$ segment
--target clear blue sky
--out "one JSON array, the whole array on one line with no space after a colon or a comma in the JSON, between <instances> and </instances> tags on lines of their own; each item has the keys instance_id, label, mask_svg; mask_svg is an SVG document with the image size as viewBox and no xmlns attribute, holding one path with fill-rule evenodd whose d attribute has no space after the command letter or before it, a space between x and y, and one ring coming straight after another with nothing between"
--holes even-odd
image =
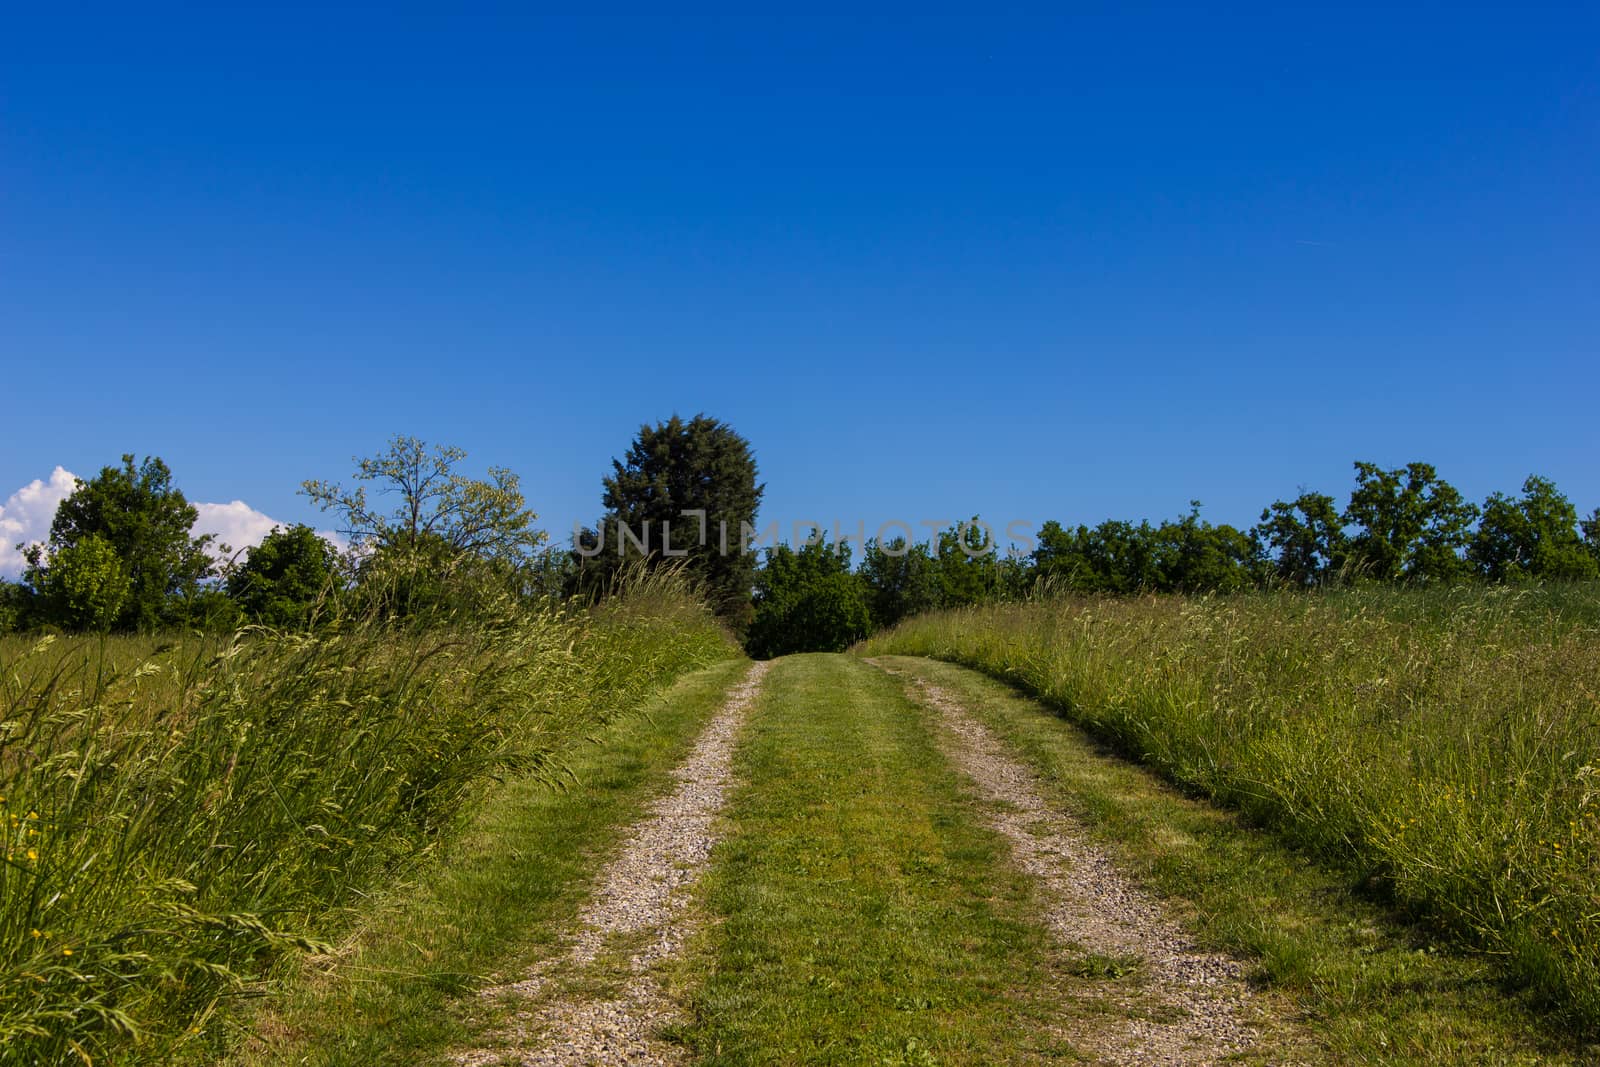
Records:
<instances>
[{"instance_id":1,"label":"clear blue sky","mask_svg":"<svg viewBox=\"0 0 1600 1067\"><path fill-rule=\"evenodd\" d=\"M1305 486L1346 495L1352 459L1431 461L1473 499L1546 473L1585 511L1599 504L1600 8L1240 10L1226 16L1125 8L1058 19L980 18L557 20L265 9L253 14L11 7L0 40L0 416L0 498L59 464L86 476L126 451L163 455L192 500L245 502L285 521L315 516L294 491L303 477L340 477L397 431L464 446L479 464L512 466L556 539L599 512L600 479L643 421L703 411L728 420L756 446L771 520L986 517L1082 521L1176 515L1196 496L1213 520L1249 525L1266 502Z\"/></svg>"}]
</instances>

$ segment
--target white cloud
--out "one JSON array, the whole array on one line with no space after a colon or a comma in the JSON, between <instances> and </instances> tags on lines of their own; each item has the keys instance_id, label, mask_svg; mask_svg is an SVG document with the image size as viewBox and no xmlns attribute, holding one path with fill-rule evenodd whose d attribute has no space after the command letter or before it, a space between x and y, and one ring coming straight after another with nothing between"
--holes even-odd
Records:
<instances>
[{"instance_id":1,"label":"white cloud","mask_svg":"<svg viewBox=\"0 0 1600 1067\"><path fill-rule=\"evenodd\" d=\"M287 529L291 524L274 519L239 499L228 503L198 503L194 505L199 515L193 527L194 535L215 534L213 557L223 559L222 554L214 550L227 545L231 554L243 560L243 549L257 545L276 527ZM346 547L344 539L331 531L318 530L318 534L340 551Z\"/></svg>"},{"instance_id":2,"label":"white cloud","mask_svg":"<svg viewBox=\"0 0 1600 1067\"><path fill-rule=\"evenodd\" d=\"M26 564L17 544L26 545L46 540L59 503L73 492L76 486L76 475L57 465L47 481L36 479L9 496L0 508L0 576L17 577Z\"/></svg>"},{"instance_id":3,"label":"white cloud","mask_svg":"<svg viewBox=\"0 0 1600 1067\"><path fill-rule=\"evenodd\" d=\"M29 544L47 539L57 505L75 490L77 478L63 467L57 466L47 481L37 479L12 494L0 508L0 576L16 578L26 564L17 543ZM234 554L260 543L274 527L291 525L279 521L239 500L228 503L195 503L198 516L192 531L196 535L215 534L214 546L227 545ZM317 531L341 552L346 546L345 539L330 531Z\"/></svg>"},{"instance_id":4,"label":"white cloud","mask_svg":"<svg viewBox=\"0 0 1600 1067\"><path fill-rule=\"evenodd\" d=\"M194 535L214 534L213 556L221 557L220 549L225 546L233 554L258 544L276 527L286 525L239 500L228 503L195 503L198 516L192 531Z\"/></svg>"}]
</instances>

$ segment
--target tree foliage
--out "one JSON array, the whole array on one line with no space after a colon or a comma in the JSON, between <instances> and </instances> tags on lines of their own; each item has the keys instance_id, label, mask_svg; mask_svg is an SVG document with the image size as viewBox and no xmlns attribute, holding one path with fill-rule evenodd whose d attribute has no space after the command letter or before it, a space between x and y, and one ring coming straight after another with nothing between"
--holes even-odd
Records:
<instances>
[{"instance_id":1,"label":"tree foliage","mask_svg":"<svg viewBox=\"0 0 1600 1067\"><path fill-rule=\"evenodd\" d=\"M702 587L719 615L741 628L750 621L755 556L745 550L743 531L753 526L765 487L757 482L757 467L749 442L724 422L700 414L687 421L676 415L664 422L643 426L622 460L613 460L613 473L604 479L601 551L583 562L586 573L604 580L630 558L643 558L648 566L681 563Z\"/></svg>"},{"instance_id":2,"label":"tree foliage","mask_svg":"<svg viewBox=\"0 0 1600 1067\"><path fill-rule=\"evenodd\" d=\"M403 616L434 609L472 608L488 597L516 589L518 572L532 565L547 535L533 526L537 514L527 508L518 476L504 467L489 467L487 479L470 478L456 469L467 454L460 448L430 445L416 437L395 436L384 454L356 461L355 486L312 480L302 483L302 493L323 509L337 513L358 560L359 590L384 609Z\"/></svg>"},{"instance_id":3,"label":"tree foliage","mask_svg":"<svg viewBox=\"0 0 1600 1067\"><path fill-rule=\"evenodd\" d=\"M745 644L752 657L765 658L799 652L840 651L868 634L872 626L863 579L851 572L848 542L835 546L818 541L804 545L797 551L782 543L767 552L764 565L757 574L754 613Z\"/></svg>"},{"instance_id":4,"label":"tree foliage","mask_svg":"<svg viewBox=\"0 0 1600 1067\"><path fill-rule=\"evenodd\" d=\"M1322 585L1339 577L1345 565L1348 548L1343 519L1332 497L1321 493L1303 491L1292 501L1277 500L1262 511L1260 524L1252 531L1261 552L1269 561L1269 568L1279 582L1295 589Z\"/></svg>"},{"instance_id":5,"label":"tree foliage","mask_svg":"<svg viewBox=\"0 0 1600 1067\"><path fill-rule=\"evenodd\" d=\"M246 616L254 622L282 629L304 629L311 624L318 607L339 591L340 581L337 550L309 526L302 524L288 528L274 527L260 544L249 549L242 564L230 573L225 586Z\"/></svg>"},{"instance_id":6,"label":"tree foliage","mask_svg":"<svg viewBox=\"0 0 1600 1067\"><path fill-rule=\"evenodd\" d=\"M489 467L487 479L474 479L458 472L457 467L468 453L451 446L430 446L421 439L404 435L393 437L386 452L373 458L357 458L354 487L311 479L302 483L302 493L323 510L336 512L344 522L340 530L357 550L385 547L409 551L427 544L440 544L450 556L500 560L516 566L527 562L547 537L532 525L538 516L526 507L518 476L504 467ZM369 487L393 506L369 498Z\"/></svg>"},{"instance_id":7,"label":"tree foliage","mask_svg":"<svg viewBox=\"0 0 1600 1067\"><path fill-rule=\"evenodd\" d=\"M945 589L939 567L925 544L912 544L904 537L897 537L885 543L873 538L867 542L859 574L866 586L871 620L875 628L890 627L904 618L945 606Z\"/></svg>"},{"instance_id":8,"label":"tree foliage","mask_svg":"<svg viewBox=\"0 0 1600 1067\"><path fill-rule=\"evenodd\" d=\"M1111 520L1092 528L1081 524L1070 531L1054 520L1043 524L1032 559L1036 575L1050 587L1076 592L1126 594L1144 592L1227 592L1245 588L1257 581L1259 552L1250 536L1229 525L1214 525L1200 518L1198 502L1191 502L1191 513L1175 521L1165 521L1158 525Z\"/></svg>"},{"instance_id":9,"label":"tree foliage","mask_svg":"<svg viewBox=\"0 0 1600 1067\"><path fill-rule=\"evenodd\" d=\"M106 466L92 481L79 480L75 491L58 505L47 544L28 549L28 583L41 594L49 620L59 625L148 630L186 616L188 603L200 593L200 582L213 572L206 550L212 538L190 534L198 512L172 483L171 471L159 457L147 457L138 467L130 454L122 456L122 467Z\"/></svg>"},{"instance_id":10,"label":"tree foliage","mask_svg":"<svg viewBox=\"0 0 1600 1067\"><path fill-rule=\"evenodd\" d=\"M1200 518L1200 501L1191 501L1191 512L1177 521L1163 522L1155 532L1154 562L1159 589L1177 593L1235 592L1252 586L1257 580L1257 550L1252 538L1229 524L1214 525Z\"/></svg>"},{"instance_id":11,"label":"tree foliage","mask_svg":"<svg viewBox=\"0 0 1600 1067\"><path fill-rule=\"evenodd\" d=\"M1370 462L1355 462L1357 484L1344 515L1345 523L1359 527L1349 546L1352 564L1359 576L1379 581L1421 583L1456 581L1468 575L1463 554L1479 509L1464 500L1458 490L1438 477L1433 465L1415 462L1388 471Z\"/></svg>"},{"instance_id":12,"label":"tree foliage","mask_svg":"<svg viewBox=\"0 0 1600 1067\"><path fill-rule=\"evenodd\" d=\"M0 578L0 635L26 629L33 621L35 593L25 585Z\"/></svg>"},{"instance_id":13,"label":"tree foliage","mask_svg":"<svg viewBox=\"0 0 1600 1067\"><path fill-rule=\"evenodd\" d=\"M109 541L102 535L91 533L56 551L43 578L42 595L51 619L67 629L107 631L118 621L131 596L132 580L128 570Z\"/></svg>"},{"instance_id":14,"label":"tree foliage","mask_svg":"<svg viewBox=\"0 0 1600 1067\"><path fill-rule=\"evenodd\" d=\"M1020 562L1001 552L992 533L977 515L968 521L954 524L939 532L936 543L938 550L932 561L938 578L941 607L956 607L1010 598L1023 593L1026 580Z\"/></svg>"},{"instance_id":15,"label":"tree foliage","mask_svg":"<svg viewBox=\"0 0 1600 1067\"><path fill-rule=\"evenodd\" d=\"M1153 589L1160 583L1155 556L1154 531L1147 521L1136 525L1125 521L1108 520L1093 528L1081 524L1070 531L1052 519L1041 528L1033 559L1037 575L1055 587L1076 592L1130 593Z\"/></svg>"},{"instance_id":16,"label":"tree foliage","mask_svg":"<svg viewBox=\"0 0 1600 1067\"><path fill-rule=\"evenodd\" d=\"M1479 525L1468 550L1468 559L1477 567L1481 575L1491 581L1518 581L1530 579L1570 580L1592 578L1597 576L1597 561L1580 534L1576 509L1549 479L1531 474L1524 482L1520 500L1496 492L1484 504Z\"/></svg>"},{"instance_id":17,"label":"tree foliage","mask_svg":"<svg viewBox=\"0 0 1600 1067\"><path fill-rule=\"evenodd\" d=\"M1424 462L1391 469L1358 461L1354 488L1342 512L1330 495L1306 490L1268 505L1249 531L1204 520L1197 501L1179 518L1158 523L1108 520L1092 526L1045 522L1028 558L999 553L978 518L942 529L926 543L868 540L859 572L851 570L848 545L776 546L758 571L747 543L763 493L749 443L724 423L701 415L645 426L604 482L606 519L582 544L605 538L603 551L538 552L545 540L512 472L495 466L483 480L459 473L465 452L400 435L377 458L359 459L352 486L308 480L301 490L322 508L336 512L354 548L344 559L308 526L275 529L216 584L206 538L191 533L197 516L160 458L126 456L77 488L59 507L46 542L24 548L23 582L0 581L0 633L41 626L79 630L144 629L175 624L227 629L246 619L285 629L309 626L317 615L379 608L395 615L483 610L491 604L617 587L616 576L667 566L684 568L757 655L837 648L916 613L1056 591L1096 594L1227 593L1257 587L1314 588L1353 581L1424 584L1476 579L1495 582L1593 580L1600 576L1600 507L1583 518L1550 479L1530 474L1516 497L1496 492L1477 508Z\"/></svg>"}]
</instances>

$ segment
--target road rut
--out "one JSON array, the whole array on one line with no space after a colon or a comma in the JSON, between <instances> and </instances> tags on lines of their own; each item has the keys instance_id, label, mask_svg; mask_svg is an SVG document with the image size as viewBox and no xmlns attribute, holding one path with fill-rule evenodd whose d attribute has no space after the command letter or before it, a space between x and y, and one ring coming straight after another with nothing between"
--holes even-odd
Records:
<instances>
[{"instance_id":1,"label":"road rut","mask_svg":"<svg viewBox=\"0 0 1600 1067\"><path fill-rule=\"evenodd\" d=\"M733 748L769 664L757 663L734 689L674 774L675 789L656 803L598 879L591 900L559 954L538 964L523 980L486 989L483 996L526 1002L515 1014L514 1027L493 1035L489 1046L458 1055L454 1061L468 1067L492 1065L669 1064L681 1061L680 1050L655 1036L662 1026L676 1019L676 1008L654 973L662 962L678 955L693 930L683 913L717 838L716 821L730 783ZM612 958L619 950L627 958L620 962Z\"/></svg>"}]
</instances>

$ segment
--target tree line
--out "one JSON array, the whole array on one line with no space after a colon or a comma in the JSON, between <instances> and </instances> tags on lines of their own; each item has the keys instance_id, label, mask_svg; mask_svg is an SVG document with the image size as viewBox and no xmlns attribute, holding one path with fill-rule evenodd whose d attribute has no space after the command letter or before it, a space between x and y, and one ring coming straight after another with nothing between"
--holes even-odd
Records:
<instances>
[{"instance_id":1,"label":"tree line","mask_svg":"<svg viewBox=\"0 0 1600 1067\"><path fill-rule=\"evenodd\" d=\"M258 544L238 552L193 529L199 513L173 482L172 472L161 458L128 455L78 486L57 508L46 542L22 546L26 568L19 582L0 582L0 631L51 628L73 631L150 631L177 626L226 631L248 623L283 629L309 629L355 611L410 616L433 610L477 607L520 590L547 535L535 528L514 473L493 467L485 479L468 478L456 469L466 453L401 435L379 456L358 460L351 485L308 479L300 490L314 503L337 517L343 550L307 524L276 527Z\"/></svg>"},{"instance_id":2,"label":"tree line","mask_svg":"<svg viewBox=\"0 0 1600 1067\"><path fill-rule=\"evenodd\" d=\"M1278 588L1302 590L1367 583L1430 585L1468 582L1579 581L1600 578L1600 507L1580 521L1576 508L1547 477L1529 476L1516 497L1496 491L1480 506L1469 502L1429 464L1417 462L1393 469L1358 460L1353 490L1343 510L1327 493L1307 492L1268 504L1256 525L1245 530L1204 520L1197 500L1182 517L1161 522L1113 520L1070 528L1054 520L1042 525L1031 554L976 553L981 543L962 544L980 527L977 522L953 526L928 545L867 540L860 567L851 569L849 544L772 549L754 587L754 619L746 645L755 656L843 648L869 633L920 612L1051 592L1089 594L1214 594Z\"/></svg>"},{"instance_id":3,"label":"tree line","mask_svg":"<svg viewBox=\"0 0 1600 1067\"><path fill-rule=\"evenodd\" d=\"M1470 503L1428 463L1414 462L1393 470L1357 460L1354 487L1342 511L1330 495L1311 491L1266 506L1257 525L1246 531L1202 521L1196 501L1187 517L1155 526L1114 521L1070 530L1047 522L1032 557L1037 572L1069 589L1087 592L1226 592L1256 587L1308 588L1369 582L1420 585L1469 581L1584 580L1600 576L1600 508L1580 522L1575 506L1546 478L1532 474L1524 482L1519 497L1495 492L1480 506Z\"/></svg>"},{"instance_id":4,"label":"tree line","mask_svg":"<svg viewBox=\"0 0 1600 1067\"><path fill-rule=\"evenodd\" d=\"M1600 576L1600 507L1584 519L1549 479L1530 475L1517 496L1497 493L1475 506L1424 462L1393 469L1357 461L1354 487L1342 509L1330 495L1311 491L1270 503L1248 530L1204 520L1197 501L1184 516L1160 522L1109 520L1094 526L1045 522L1030 554L1002 553L985 543L979 522L955 524L924 543L867 539L858 565L848 542L775 545L758 558L744 549L764 492L750 443L723 421L699 415L644 425L602 482L603 515L565 548L551 548L510 469L492 466L484 479L461 474L464 451L400 435L375 457L358 459L350 483L307 480L300 492L335 519L342 548L305 524L276 528L259 544L237 553L192 530L197 517L161 458L126 456L79 485L59 507L45 543L22 547L27 565L19 582L0 581L0 631L48 628L79 631L148 631L175 626L227 629L250 623L285 629L314 628L356 611L412 620L455 611L482 612L499 603L601 598L622 588L631 573L666 566L685 571L755 656L839 648L917 612L1055 591L1090 594L1225 593L1267 588L1310 589L1367 582L1421 585L1473 581L1587 580Z\"/></svg>"},{"instance_id":5,"label":"tree line","mask_svg":"<svg viewBox=\"0 0 1600 1067\"><path fill-rule=\"evenodd\" d=\"M0 632L51 629L78 632L146 632L175 627L225 631L251 624L298 631L333 624L354 613L414 622L561 600L591 601L619 591L642 569L682 566L729 627L741 633L751 624L754 559L746 553L712 554L698 549L687 559L657 551L600 553L551 548L512 471L492 466L482 479L462 474L464 451L399 435L377 456L357 459L350 482L306 480L300 492L332 518L340 546L306 524L274 528L261 543L238 552L193 529L198 516L161 458L126 456L78 485L58 507L45 542L20 546L27 564L18 582L0 579ZM762 493L750 444L726 424L702 415L644 426L602 485L605 514L595 527L631 530L630 545L649 542L649 531L697 511L706 530L753 523Z\"/></svg>"}]
</instances>

